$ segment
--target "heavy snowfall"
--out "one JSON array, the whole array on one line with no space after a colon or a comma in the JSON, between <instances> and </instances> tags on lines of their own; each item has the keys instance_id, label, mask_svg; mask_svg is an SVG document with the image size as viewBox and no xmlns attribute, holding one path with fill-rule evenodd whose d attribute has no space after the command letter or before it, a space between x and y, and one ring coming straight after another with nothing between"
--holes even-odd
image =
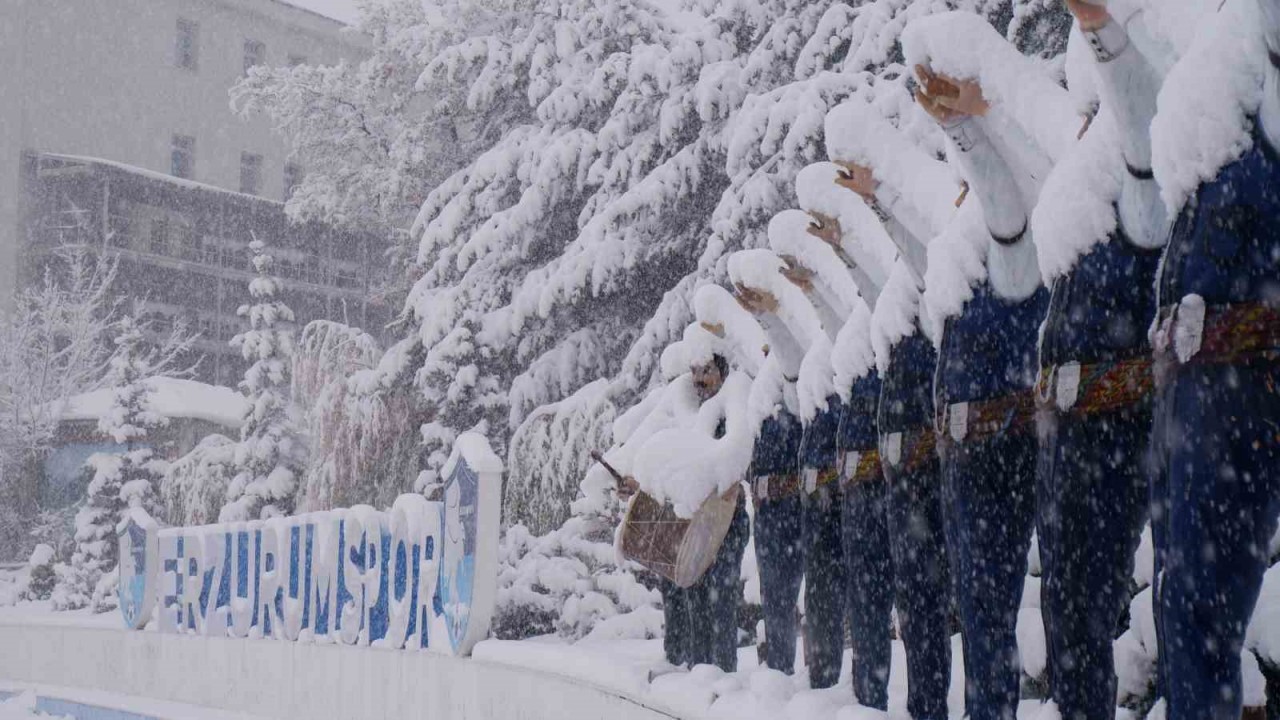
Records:
<instances>
[{"instance_id":1,"label":"heavy snowfall","mask_svg":"<svg viewBox=\"0 0 1280 720\"><path fill-rule=\"evenodd\" d=\"M460 664L557 677L659 717L769 719L1280 718L1280 199L1280 3L1270 0L131 0L114 12L86 0L17 0L0 10L1 117L0 249L0 471L0 625L60 638L77 629L123 634L130 578L120 539L135 510L167 529L280 521L328 511L392 512L405 494L445 503L456 448L480 434L503 462L496 590L490 632ZM138 696L122 687L79 691L3 672L20 658L75 655L70 639L55 650L0 646L0 719L276 717L275 706ZM71 79L85 61L125 84L152 44L159 71L140 75L127 105L100 99L115 91ZM75 61L38 60L59 22L95 39ZM546 706L530 716L604 717L552 694L512 690L511 703ZM447 717L517 717L484 678L449 691L498 700ZM406 717L419 711L407 700L368 700L333 717ZM254 696L303 679L260 677L212 694ZM239 652L201 639L211 667L233 667ZM117 17L138 11L158 37L143 38ZM306 630L301 645L343 644ZM279 627L248 641L285 643Z\"/></svg>"}]
</instances>

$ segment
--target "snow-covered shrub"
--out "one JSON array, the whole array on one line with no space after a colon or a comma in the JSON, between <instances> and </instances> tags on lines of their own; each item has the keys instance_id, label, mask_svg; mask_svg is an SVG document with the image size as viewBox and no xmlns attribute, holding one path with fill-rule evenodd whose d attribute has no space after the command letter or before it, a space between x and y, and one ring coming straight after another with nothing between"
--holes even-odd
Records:
<instances>
[{"instance_id":1,"label":"snow-covered shrub","mask_svg":"<svg viewBox=\"0 0 1280 720\"><path fill-rule=\"evenodd\" d=\"M48 600L52 593L56 580L54 569L55 554L53 548L48 545L40 544L34 549L25 567L26 585L22 593L22 598L29 600Z\"/></svg>"},{"instance_id":2,"label":"snow-covered shrub","mask_svg":"<svg viewBox=\"0 0 1280 720\"><path fill-rule=\"evenodd\" d=\"M271 274L273 259L263 242L255 239L249 246L256 275L249 283L250 303L240 307L237 314L249 321L249 329L235 336L230 342L250 364L239 387L249 401L234 459L237 473L227 487L226 502L218 515L221 522L240 521L292 514L298 481L304 467L305 455L289 393L289 365L293 347L293 335L287 326L295 320L292 311L278 296L282 288L280 279Z\"/></svg>"},{"instance_id":3,"label":"snow-covered shrub","mask_svg":"<svg viewBox=\"0 0 1280 720\"><path fill-rule=\"evenodd\" d=\"M170 464L161 482L160 492L164 518L172 525L185 526L208 524L217 521L219 511L226 499L227 488L236 471L235 464L236 442L223 435L214 433L205 437L188 453Z\"/></svg>"},{"instance_id":4,"label":"snow-covered shrub","mask_svg":"<svg viewBox=\"0 0 1280 720\"><path fill-rule=\"evenodd\" d=\"M593 462L589 453L606 449L611 442L613 422L617 415L606 381L601 380L588 385L565 400L539 407L517 428L511 439L507 465L508 469L503 500L503 526L523 525L535 536L547 533L565 523L569 517L571 504L579 492L579 482Z\"/></svg>"},{"instance_id":5,"label":"snow-covered shrub","mask_svg":"<svg viewBox=\"0 0 1280 720\"><path fill-rule=\"evenodd\" d=\"M631 568L619 566L613 546L613 524L605 518L571 517L561 528L537 538L520 524L507 529L499 548L500 567L494 635L508 640L553 633L572 640L587 638L650 638L662 635L661 594L641 583Z\"/></svg>"}]
</instances>

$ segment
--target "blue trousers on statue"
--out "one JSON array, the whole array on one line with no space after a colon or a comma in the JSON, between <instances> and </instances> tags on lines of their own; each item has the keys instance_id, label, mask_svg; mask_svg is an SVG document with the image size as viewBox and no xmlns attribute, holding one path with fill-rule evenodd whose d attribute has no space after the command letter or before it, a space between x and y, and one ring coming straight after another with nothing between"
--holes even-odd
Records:
<instances>
[{"instance_id":1,"label":"blue trousers on statue","mask_svg":"<svg viewBox=\"0 0 1280 720\"><path fill-rule=\"evenodd\" d=\"M1147 513L1148 481L1147 461L1151 415L1149 402L1121 410L1088 416L1043 409L1039 417L1040 449L1037 495L1037 528L1042 568L1041 607L1046 631L1050 691L1064 720L1088 720L1114 716L1116 693L1113 647L1119 620L1128 604L1134 554Z\"/></svg>"},{"instance_id":2,"label":"blue trousers on statue","mask_svg":"<svg viewBox=\"0 0 1280 720\"><path fill-rule=\"evenodd\" d=\"M765 664L770 668L789 674L793 672L796 654L797 612L799 593L806 565L806 548L803 541L803 510L800 497L797 493L785 498L759 502L756 507L754 532L761 587L763 617L766 631Z\"/></svg>"},{"instance_id":3,"label":"blue trousers on statue","mask_svg":"<svg viewBox=\"0 0 1280 720\"><path fill-rule=\"evenodd\" d=\"M674 665L690 665L707 664L716 665L726 672L733 672L737 665L738 629L737 619L741 592L739 584L741 563L749 533L749 520L741 494L739 504L728 532L713 563L704 576L688 588L683 589L664 579L658 584L664 600L664 649L667 661Z\"/></svg>"},{"instance_id":4,"label":"blue trousers on statue","mask_svg":"<svg viewBox=\"0 0 1280 720\"><path fill-rule=\"evenodd\" d=\"M930 341L919 330L892 348L889 367L883 375L878 411L879 457L887 485L886 513L898 619L906 654L908 681L908 712L914 720L931 720L948 717L947 699L951 673L951 584L943 522L942 489L938 458L934 447L932 381L937 356Z\"/></svg>"},{"instance_id":5,"label":"blue trousers on statue","mask_svg":"<svg viewBox=\"0 0 1280 720\"><path fill-rule=\"evenodd\" d=\"M887 711L891 650L891 620L894 581L887 520L887 489L883 475L871 480L849 484L845 487L843 505L843 537L847 590L847 609L852 645L852 677L855 696L861 705Z\"/></svg>"},{"instance_id":6,"label":"blue trousers on statue","mask_svg":"<svg viewBox=\"0 0 1280 720\"><path fill-rule=\"evenodd\" d=\"M1177 366L1158 392L1153 439L1160 463L1153 484L1152 518L1157 550L1156 565L1157 628L1160 641L1160 673L1171 720L1239 718L1242 707L1240 653L1268 563L1268 544L1276 531L1280 502L1280 362L1259 360L1252 364L1193 364Z\"/></svg>"},{"instance_id":7,"label":"blue trousers on statue","mask_svg":"<svg viewBox=\"0 0 1280 720\"><path fill-rule=\"evenodd\" d=\"M949 567L945 544L937 461L931 459L921 468L898 473L886 464L885 472L888 482L887 515L899 625L907 654L908 686L908 712L914 720L931 720L947 718L947 697L951 671Z\"/></svg>"},{"instance_id":8,"label":"blue trousers on statue","mask_svg":"<svg viewBox=\"0 0 1280 720\"><path fill-rule=\"evenodd\" d=\"M975 720L1013 720L1019 700L1020 670L1015 626L1027 567L1026 559L1034 517L1034 501L1037 442L1033 431L1002 433L981 440L943 442L943 489L947 515L947 539L958 609L963 629L966 715Z\"/></svg>"},{"instance_id":9,"label":"blue trousers on statue","mask_svg":"<svg viewBox=\"0 0 1280 720\"><path fill-rule=\"evenodd\" d=\"M819 488L816 492L803 496L805 557L805 654L811 688L833 687L839 680L843 657L846 578L844 565L841 528L842 504L837 486L833 483Z\"/></svg>"}]
</instances>

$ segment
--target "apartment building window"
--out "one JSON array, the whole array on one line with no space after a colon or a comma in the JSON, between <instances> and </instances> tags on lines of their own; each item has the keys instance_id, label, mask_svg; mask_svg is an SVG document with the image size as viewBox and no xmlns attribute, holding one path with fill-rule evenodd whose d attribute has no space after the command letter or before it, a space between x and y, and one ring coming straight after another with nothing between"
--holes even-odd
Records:
<instances>
[{"instance_id":1,"label":"apartment building window","mask_svg":"<svg viewBox=\"0 0 1280 720\"><path fill-rule=\"evenodd\" d=\"M303 167L299 164L290 162L285 164L283 181L284 191L283 199L287 202L293 195L295 191L301 184L303 180L304 174Z\"/></svg>"},{"instance_id":2,"label":"apartment building window","mask_svg":"<svg viewBox=\"0 0 1280 720\"><path fill-rule=\"evenodd\" d=\"M178 178L189 179L194 178L195 148L195 141L194 137L183 135L174 135L172 139L171 160L171 175Z\"/></svg>"},{"instance_id":3,"label":"apartment building window","mask_svg":"<svg viewBox=\"0 0 1280 720\"><path fill-rule=\"evenodd\" d=\"M198 69L199 29L198 24L193 21L185 19L178 19L176 29L175 61L177 66L184 69L194 71Z\"/></svg>"},{"instance_id":4,"label":"apartment building window","mask_svg":"<svg viewBox=\"0 0 1280 720\"><path fill-rule=\"evenodd\" d=\"M262 155L242 152L240 158L240 193L255 195L259 194L261 186Z\"/></svg>"},{"instance_id":5,"label":"apartment building window","mask_svg":"<svg viewBox=\"0 0 1280 720\"><path fill-rule=\"evenodd\" d=\"M160 218L151 221L150 236L150 252L156 254L167 254L167 250L169 243L169 222L167 218Z\"/></svg>"},{"instance_id":6,"label":"apartment building window","mask_svg":"<svg viewBox=\"0 0 1280 720\"><path fill-rule=\"evenodd\" d=\"M266 59L266 48L264 43L254 40L246 40L244 44L243 71L246 76L250 69L256 66L264 64Z\"/></svg>"}]
</instances>

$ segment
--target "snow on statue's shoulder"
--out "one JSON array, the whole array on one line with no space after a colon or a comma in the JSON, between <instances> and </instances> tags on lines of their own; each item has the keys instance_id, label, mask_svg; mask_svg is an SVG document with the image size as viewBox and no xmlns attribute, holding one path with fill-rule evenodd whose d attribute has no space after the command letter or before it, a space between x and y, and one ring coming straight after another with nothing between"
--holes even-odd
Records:
<instances>
[{"instance_id":1,"label":"snow on statue's shoulder","mask_svg":"<svg viewBox=\"0 0 1280 720\"><path fill-rule=\"evenodd\" d=\"M899 261L895 266L882 293L880 302L872 313L869 331L876 367L882 374L888 369L890 352L901 340L912 335L917 327L924 327L920 322L920 304L921 294L905 262Z\"/></svg>"},{"instance_id":2,"label":"snow on statue's shoulder","mask_svg":"<svg viewBox=\"0 0 1280 720\"><path fill-rule=\"evenodd\" d=\"M834 159L854 162L871 168L878 182L892 188L922 220L928 228L916 228L905 222L909 228L926 242L944 226L954 212L952 203L960 188L955 176L947 164L932 157L883 117L874 106L855 99L834 108L826 117L825 136L829 156Z\"/></svg>"},{"instance_id":3,"label":"snow on statue's shoulder","mask_svg":"<svg viewBox=\"0 0 1280 720\"><path fill-rule=\"evenodd\" d=\"M1253 119L1259 110L1269 51L1260 31L1261 23L1255 2L1229 2L1213 16L1202 20L1204 27L1168 75L1159 94L1158 111L1152 123L1152 168L1166 204L1173 213L1177 212L1201 183L1213 179L1222 168L1237 159L1252 146Z\"/></svg>"},{"instance_id":4,"label":"snow on statue's shoulder","mask_svg":"<svg viewBox=\"0 0 1280 720\"><path fill-rule=\"evenodd\" d=\"M865 376L874 368L876 359L871 340L871 313L863 303L856 307L840 330L834 343L831 356L835 390L846 403L851 399L852 383Z\"/></svg>"},{"instance_id":5,"label":"snow on statue's shoulder","mask_svg":"<svg viewBox=\"0 0 1280 720\"><path fill-rule=\"evenodd\" d=\"M695 415L678 424L655 433L646 440L635 455L633 474L643 489L661 502L670 502L680 517L691 517L712 493L723 493L744 477L750 464L757 429L748 418L747 405L752 385L751 378L740 372L731 372L718 392L699 406ZM723 422L723 435L715 437Z\"/></svg>"},{"instance_id":6,"label":"snow on statue's shoulder","mask_svg":"<svg viewBox=\"0 0 1280 720\"><path fill-rule=\"evenodd\" d=\"M961 206L952 221L928 246L928 265L925 276L924 304L921 311L923 328L935 345L940 341L945 320L959 314L974 294L973 289L987 280L986 260L990 237L980 205L974 198L969 198Z\"/></svg>"},{"instance_id":7,"label":"snow on statue's shoulder","mask_svg":"<svg viewBox=\"0 0 1280 720\"><path fill-rule=\"evenodd\" d=\"M1043 152L1049 161L1060 157L1075 141L1078 124L1071 99L1039 62L1022 54L993 28L985 18L968 12L949 12L914 20L903 30L902 41L908 67L922 65L957 79L977 80L992 109L983 120L999 129L997 133L1011 144L1034 146L1018 148L1026 156L1035 151ZM1020 163L1029 170L1035 170L1035 162L1025 156Z\"/></svg>"}]
</instances>

